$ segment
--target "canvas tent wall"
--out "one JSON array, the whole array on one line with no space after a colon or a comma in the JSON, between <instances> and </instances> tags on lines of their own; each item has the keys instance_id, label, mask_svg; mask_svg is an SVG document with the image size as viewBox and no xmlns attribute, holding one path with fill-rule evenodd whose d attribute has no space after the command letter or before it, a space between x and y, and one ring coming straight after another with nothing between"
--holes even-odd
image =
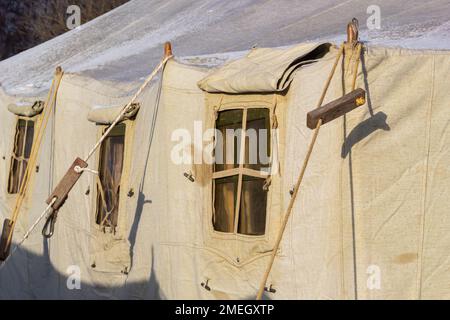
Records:
<instances>
[{"instance_id":1,"label":"canvas tent wall","mask_svg":"<svg viewBox=\"0 0 450 320\"><path fill-rule=\"evenodd\" d=\"M55 236L47 243L37 232L0 272L0 298L96 298L241 299L254 297L261 278L311 134L306 127L306 112L315 107L337 51L333 46L323 57L290 72L289 85L280 92L265 84L272 83L264 73L246 79L250 88L236 85L252 57L286 57L271 76L284 75L309 44L287 49L255 49L243 60L210 70L170 61L164 71L161 90L159 81L154 82L139 99L140 108L134 120L126 120L125 156L118 227L115 235L103 234L95 223L96 191L95 176L85 173L59 213ZM450 68L450 54L443 51L418 51L368 47L359 70L357 84L367 91L367 104L322 129L297 203L269 282L276 288L276 294L266 293L266 299L330 299L427 298L450 298L448 253L450 221L445 197L449 190L449 94L444 85ZM206 128L214 126L216 112L237 105L264 105L275 113L280 133L276 147L279 153L280 173L273 176L268 196L267 229L263 237L248 237L216 233L212 226L212 165L176 165L170 157L173 148L172 133L177 129L184 128L194 137L194 121L201 121ZM53 129L48 131L39 161L39 167L16 234L17 240L42 211L48 191L63 175L76 156L85 156L105 126L88 121L89 114L95 106L114 107L127 104L137 83L111 83L73 74L65 74L59 90ZM1 94L2 154L0 197L2 219L7 217L12 207L4 183L9 171L8 163L17 119L5 106L19 98ZM343 84L350 81L352 60L348 56L334 78L326 102L343 96ZM81 290L68 290L68 273L74 265L81 269ZM373 267L378 268L381 276L381 288L372 290L366 285ZM190 170L196 178L194 184L183 176ZM98 169L97 158L89 161L90 168ZM214 90L209 90L211 81L219 78ZM207 281L211 291L206 290L200 285ZM242 88L232 93L227 92L229 87ZM270 63L271 59L262 59L260 63Z\"/></svg>"}]
</instances>

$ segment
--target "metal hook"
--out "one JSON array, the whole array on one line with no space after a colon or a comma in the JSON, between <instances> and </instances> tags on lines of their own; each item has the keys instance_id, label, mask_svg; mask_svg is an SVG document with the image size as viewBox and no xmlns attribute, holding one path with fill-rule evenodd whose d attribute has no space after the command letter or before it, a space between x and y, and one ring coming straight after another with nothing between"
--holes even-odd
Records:
<instances>
[{"instance_id":1,"label":"metal hook","mask_svg":"<svg viewBox=\"0 0 450 320\"><path fill-rule=\"evenodd\" d=\"M206 282L202 282L201 285L205 290L210 291L211 291L211 287L210 289L209 284L210 279L206 279Z\"/></svg>"},{"instance_id":2,"label":"metal hook","mask_svg":"<svg viewBox=\"0 0 450 320\"><path fill-rule=\"evenodd\" d=\"M266 286L264 289L266 292L275 294L277 292L276 289L274 289L272 284L271 283L269 287Z\"/></svg>"},{"instance_id":3,"label":"metal hook","mask_svg":"<svg viewBox=\"0 0 450 320\"><path fill-rule=\"evenodd\" d=\"M53 211L53 213L48 217L44 226L42 230L42 234L44 238L49 239L54 235L55 226L58 212L57 211Z\"/></svg>"},{"instance_id":4,"label":"metal hook","mask_svg":"<svg viewBox=\"0 0 450 320\"><path fill-rule=\"evenodd\" d=\"M195 178L190 170L189 172L185 172L184 175L184 177L188 179L191 182L195 182Z\"/></svg>"}]
</instances>

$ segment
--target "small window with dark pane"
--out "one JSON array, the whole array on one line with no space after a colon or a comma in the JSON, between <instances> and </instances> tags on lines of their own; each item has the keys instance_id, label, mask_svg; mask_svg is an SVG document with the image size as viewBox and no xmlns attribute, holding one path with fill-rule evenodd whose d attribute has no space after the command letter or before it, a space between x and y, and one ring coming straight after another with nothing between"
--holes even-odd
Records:
<instances>
[{"instance_id":1,"label":"small window with dark pane","mask_svg":"<svg viewBox=\"0 0 450 320\"><path fill-rule=\"evenodd\" d=\"M31 152L33 142L34 134L34 121L26 119L19 119L17 123L15 136L14 141L13 153L12 154L10 168L8 184L8 194L15 194L19 193L22 182L24 178L25 173L28 163Z\"/></svg>"},{"instance_id":2,"label":"small window with dark pane","mask_svg":"<svg viewBox=\"0 0 450 320\"><path fill-rule=\"evenodd\" d=\"M266 222L267 192L265 186L267 175L264 169L269 167L270 143L270 114L268 108L251 108L247 109L236 109L219 112L216 122L216 147L214 152L215 158L213 181L213 226L217 232L259 236L265 234Z\"/></svg>"},{"instance_id":3,"label":"small window with dark pane","mask_svg":"<svg viewBox=\"0 0 450 320\"><path fill-rule=\"evenodd\" d=\"M125 137L126 128L125 124L116 125L103 142L100 149L99 170L99 176L97 188L97 204L96 223L102 227L106 227L113 232L118 222L120 194L120 188L124 159Z\"/></svg>"}]
</instances>

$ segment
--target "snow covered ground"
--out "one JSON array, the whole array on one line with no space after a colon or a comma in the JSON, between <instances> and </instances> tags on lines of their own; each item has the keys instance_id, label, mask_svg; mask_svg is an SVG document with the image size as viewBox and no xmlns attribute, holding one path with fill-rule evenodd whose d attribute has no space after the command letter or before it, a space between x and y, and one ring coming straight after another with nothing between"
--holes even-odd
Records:
<instances>
[{"instance_id":1,"label":"snow covered ground","mask_svg":"<svg viewBox=\"0 0 450 320\"><path fill-rule=\"evenodd\" d=\"M35 95L47 89L55 67L61 65L66 72L82 73L95 78L117 81L134 81L146 76L161 58L164 41L172 41L175 55L190 63L208 65L219 64L242 55L253 46L266 47L286 46L305 41L324 41L341 42L345 37L345 25L353 16L360 20L361 39L372 45L397 46L419 49L450 49L450 0L425 1L413 0L246 0L233 1L213 0L134 0L72 31L0 63L0 84L7 93L21 95ZM366 21L369 17L366 9L375 3L381 10L381 30L367 30Z\"/></svg>"}]
</instances>

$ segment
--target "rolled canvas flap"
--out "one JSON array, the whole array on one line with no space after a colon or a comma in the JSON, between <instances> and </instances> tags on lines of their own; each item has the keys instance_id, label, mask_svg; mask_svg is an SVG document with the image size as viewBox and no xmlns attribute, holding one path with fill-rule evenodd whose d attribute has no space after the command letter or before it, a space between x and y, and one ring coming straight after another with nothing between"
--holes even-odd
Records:
<instances>
[{"instance_id":1,"label":"rolled canvas flap","mask_svg":"<svg viewBox=\"0 0 450 320\"><path fill-rule=\"evenodd\" d=\"M322 57L330 50L331 43L306 43L287 49L282 49L262 48L254 49L244 58L232 62L213 72L199 82L198 84L201 89L207 92L214 93L246 93L269 92L277 92L284 91L292 81L294 72L303 65L311 63Z\"/></svg>"},{"instance_id":2,"label":"rolled canvas flap","mask_svg":"<svg viewBox=\"0 0 450 320\"><path fill-rule=\"evenodd\" d=\"M112 123L116 118L119 114L124 106L115 106L111 107L99 106L94 106L90 112L89 112L87 117L89 121L99 124L107 125ZM138 112L140 107L140 103L135 103L131 105L130 110L121 117L120 121L122 121L134 118Z\"/></svg>"},{"instance_id":3,"label":"rolled canvas flap","mask_svg":"<svg viewBox=\"0 0 450 320\"><path fill-rule=\"evenodd\" d=\"M21 116L29 117L33 117L41 113L44 107L45 103L42 101L19 101L21 102L13 103L8 105L8 110L12 113Z\"/></svg>"}]
</instances>

